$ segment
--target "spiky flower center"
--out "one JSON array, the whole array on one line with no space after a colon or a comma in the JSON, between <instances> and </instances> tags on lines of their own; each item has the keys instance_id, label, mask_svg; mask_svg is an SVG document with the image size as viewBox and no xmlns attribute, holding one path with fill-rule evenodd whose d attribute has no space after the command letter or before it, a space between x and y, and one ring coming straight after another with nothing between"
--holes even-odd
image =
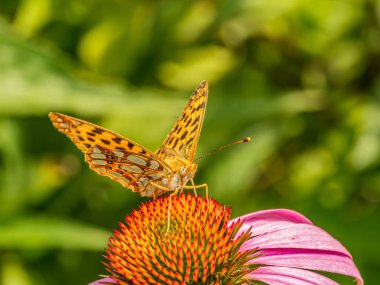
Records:
<instances>
[{"instance_id":1,"label":"spiky flower center","mask_svg":"<svg viewBox=\"0 0 380 285\"><path fill-rule=\"evenodd\" d=\"M170 216L170 229L167 233L167 225L169 201L169 196L153 200L146 203L126 217L126 225L120 223L120 231L116 231L110 239L106 266L112 277L120 284L170 284L243 284L247 282L243 277L254 269L246 263L254 255L255 251L239 251L242 244L250 238L249 232L237 235L242 223L228 225L231 210L211 199L206 199L200 196L183 195L171 197Z\"/></svg>"}]
</instances>

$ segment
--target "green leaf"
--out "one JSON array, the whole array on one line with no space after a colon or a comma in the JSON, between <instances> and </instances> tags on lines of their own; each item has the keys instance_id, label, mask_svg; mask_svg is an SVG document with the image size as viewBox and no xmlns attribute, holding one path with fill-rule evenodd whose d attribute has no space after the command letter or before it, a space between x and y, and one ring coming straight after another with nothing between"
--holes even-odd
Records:
<instances>
[{"instance_id":1,"label":"green leaf","mask_svg":"<svg viewBox=\"0 0 380 285\"><path fill-rule=\"evenodd\" d=\"M91 226L63 218L55 217L46 217L35 215L30 215L9 220L4 223L0 223L0 248L15 249L38 249L42 250L53 249L78 250L99 251L107 246L107 239L111 233L105 230L95 226Z\"/></svg>"}]
</instances>

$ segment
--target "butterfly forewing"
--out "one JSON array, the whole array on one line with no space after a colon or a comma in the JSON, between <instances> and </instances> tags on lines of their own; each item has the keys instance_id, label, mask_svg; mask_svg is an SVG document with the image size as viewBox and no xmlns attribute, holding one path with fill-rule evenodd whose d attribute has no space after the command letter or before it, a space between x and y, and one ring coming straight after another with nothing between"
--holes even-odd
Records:
<instances>
[{"instance_id":1,"label":"butterfly forewing","mask_svg":"<svg viewBox=\"0 0 380 285\"><path fill-rule=\"evenodd\" d=\"M181 115L165 139L161 147L156 153L159 157L164 159L168 154L173 155L177 155L191 162L194 160L196 150L201 130L204 118L208 96L208 85L206 81L203 81L200 85L193 93Z\"/></svg>"},{"instance_id":2,"label":"butterfly forewing","mask_svg":"<svg viewBox=\"0 0 380 285\"><path fill-rule=\"evenodd\" d=\"M143 196L154 196L162 194L162 189L157 189L148 184L153 181L158 181L162 178L168 175L171 171L170 167L161 159L153 153L136 143L130 140L96 125L90 123L76 118L53 112L48 115L54 126L61 132L71 139L74 143L85 155L85 159L92 169L96 171L99 175L107 176L135 192L139 192Z\"/></svg>"}]
</instances>

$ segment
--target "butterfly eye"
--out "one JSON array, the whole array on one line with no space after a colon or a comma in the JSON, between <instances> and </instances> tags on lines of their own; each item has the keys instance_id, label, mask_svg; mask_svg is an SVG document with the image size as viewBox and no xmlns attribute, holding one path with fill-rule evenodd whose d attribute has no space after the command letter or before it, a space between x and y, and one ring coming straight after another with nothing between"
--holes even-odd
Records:
<instances>
[{"instance_id":1,"label":"butterfly eye","mask_svg":"<svg viewBox=\"0 0 380 285\"><path fill-rule=\"evenodd\" d=\"M185 176L186 174L186 170L184 166L181 166L180 168L180 172L181 176Z\"/></svg>"}]
</instances>

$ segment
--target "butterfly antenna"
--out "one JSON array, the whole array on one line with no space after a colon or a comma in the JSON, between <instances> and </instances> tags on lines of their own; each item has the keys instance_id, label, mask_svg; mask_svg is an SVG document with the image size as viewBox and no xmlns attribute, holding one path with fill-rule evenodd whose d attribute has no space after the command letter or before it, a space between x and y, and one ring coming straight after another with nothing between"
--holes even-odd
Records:
<instances>
[{"instance_id":1,"label":"butterfly antenna","mask_svg":"<svg viewBox=\"0 0 380 285\"><path fill-rule=\"evenodd\" d=\"M223 146L217 148L203 155L195 160L193 161L196 162L210 155L220 151L233 145L243 143L248 142L252 139L250 137L246 137L246 138L233 142Z\"/></svg>"}]
</instances>

